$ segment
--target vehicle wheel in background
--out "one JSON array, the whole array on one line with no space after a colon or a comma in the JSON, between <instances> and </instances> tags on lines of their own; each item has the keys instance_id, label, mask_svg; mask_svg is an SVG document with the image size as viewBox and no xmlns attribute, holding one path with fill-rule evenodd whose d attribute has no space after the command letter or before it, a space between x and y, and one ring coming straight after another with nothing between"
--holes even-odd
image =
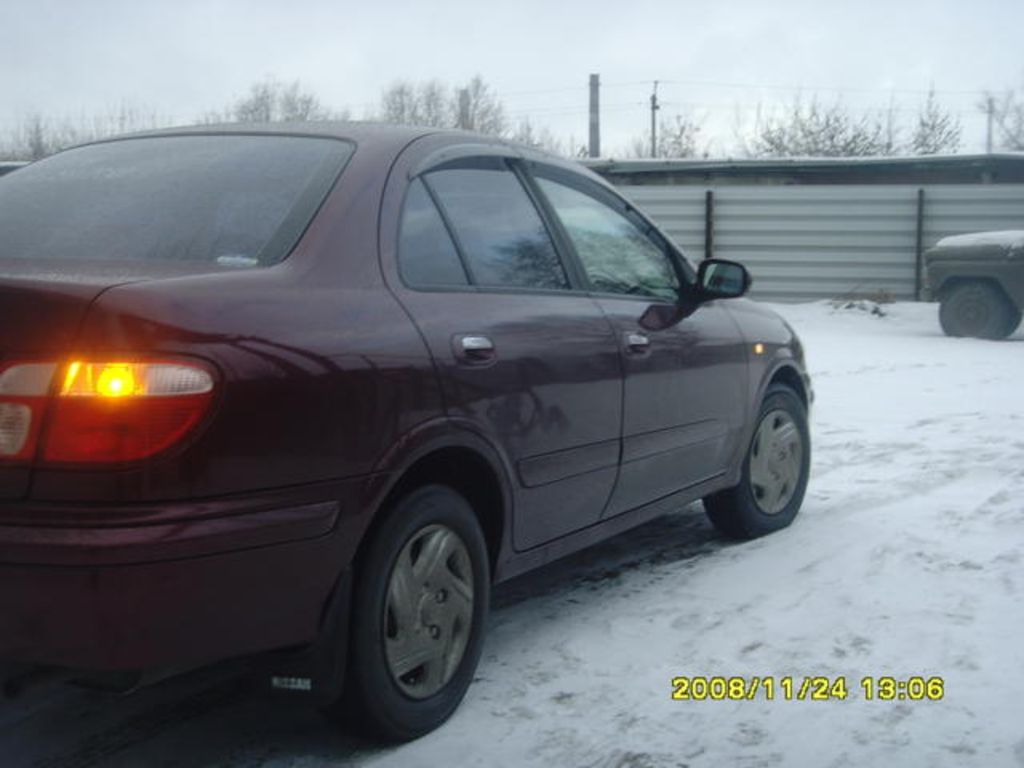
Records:
<instances>
[{"instance_id":1,"label":"vehicle wheel in background","mask_svg":"<svg viewBox=\"0 0 1024 768\"><path fill-rule=\"evenodd\" d=\"M448 487L435 485L418 488L400 501L374 535L366 551L361 555L351 615L351 644L345 694L327 715L344 719L346 725L362 726L374 738L394 742L411 740L438 727L455 711L471 681L480 656L490 589L487 547L477 518L466 499Z\"/></svg>"},{"instance_id":2,"label":"vehicle wheel in background","mask_svg":"<svg viewBox=\"0 0 1024 768\"><path fill-rule=\"evenodd\" d=\"M757 537L787 527L797 514L803 499L808 479L811 447L805 406L794 391L784 385L771 385L762 403L753 436L742 465L742 475L739 485L704 498L704 506L714 526L727 536L744 539Z\"/></svg>"},{"instance_id":3,"label":"vehicle wheel in background","mask_svg":"<svg viewBox=\"0 0 1024 768\"><path fill-rule=\"evenodd\" d=\"M959 284L946 294L941 301L939 316L944 333L956 337L974 337L988 339L1001 339L1013 332L1020 321L1020 314L997 287L985 282L974 281Z\"/></svg>"},{"instance_id":4,"label":"vehicle wheel in background","mask_svg":"<svg viewBox=\"0 0 1024 768\"><path fill-rule=\"evenodd\" d=\"M1004 338L1013 334L1020 325L1022 318L1024 315L1020 310L1015 307L1011 307L1006 331L1003 337Z\"/></svg>"}]
</instances>

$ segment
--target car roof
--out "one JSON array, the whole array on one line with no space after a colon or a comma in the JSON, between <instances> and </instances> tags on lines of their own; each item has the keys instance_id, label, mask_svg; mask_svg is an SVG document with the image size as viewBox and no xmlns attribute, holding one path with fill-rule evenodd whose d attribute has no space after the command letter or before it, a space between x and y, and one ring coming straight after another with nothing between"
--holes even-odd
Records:
<instances>
[{"instance_id":1,"label":"car roof","mask_svg":"<svg viewBox=\"0 0 1024 768\"><path fill-rule=\"evenodd\" d=\"M362 150L396 155L418 139L430 136L434 154L440 154L445 146L454 150L453 156L472 156L474 147L481 147L484 154L505 154L525 160L563 169L577 175L585 177L600 186L613 190L613 186L605 179L575 160L498 136L459 129L401 125L369 121L297 121L292 122L244 123L218 123L172 127L113 135L65 148L56 154L82 147L94 146L132 139L186 136L271 135L331 138L352 141Z\"/></svg>"},{"instance_id":2,"label":"car roof","mask_svg":"<svg viewBox=\"0 0 1024 768\"><path fill-rule=\"evenodd\" d=\"M407 142L421 136L439 132L439 129L417 126L408 126L366 121L297 121L293 122L244 123L219 123L166 128L115 137L112 139L145 136L187 135L260 134L272 134L328 137L353 140L358 142L389 143Z\"/></svg>"},{"instance_id":3,"label":"car roof","mask_svg":"<svg viewBox=\"0 0 1024 768\"><path fill-rule=\"evenodd\" d=\"M499 137L455 129L400 125L367 121L298 121L292 122L249 123L222 123L174 127L110 136L88 143L92 144L139 138L192 135L277 135L323 137L351 140L362 146L370 146L380 149L404 146L419 138L430 135L448 136L455 142L468 143L503 144L518 152L527 148Z\"/></svg>"},{"instance_id":4,"label":"car roof","mask_svg":"<svg viewBox=\"0 0 1024 768\"><path fill-rule=\"evenodd\" d=\"M354 141L360 148L397 152L418 139L428 136L439 139L441 144L462 145L468 149L468 145L500 147L521 158L560 167L590 178L604 187L610 186L605 180L587 168L569 159L546 151L497 136L458 129L400 125L369 121L298 121L292 122L249 123L222 123L174 127L109 136L79 146L86 146L140 138L200 135L270 135L323 137Z\"/></svg>"}]
</instances>

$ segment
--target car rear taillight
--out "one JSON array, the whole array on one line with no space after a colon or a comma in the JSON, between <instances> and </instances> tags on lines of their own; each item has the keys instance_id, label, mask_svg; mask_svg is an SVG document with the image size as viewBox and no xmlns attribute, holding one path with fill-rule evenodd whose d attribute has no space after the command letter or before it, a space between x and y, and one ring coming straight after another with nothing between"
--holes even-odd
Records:
<instances>
[{"instance_id":1,"label":"car rear taillight","mask_svg":"<svg viewBox=\"0 0 1024 768\"><path fill-rule=\"evenodd\" d=\"M214 386L211 374L199 365L182 363L99 362L77 361L68 364L63 372L45 437L42 456L47 462L122 462L142 459L163 451L179 441L199 423L211 404Z\"/></svg>"},{"instance_id":2,"label":"car rear taillight","mask_svg":"<svg viewBox=\"0 0 1024 768\"><path fill-rule=\"evenodd\" d=\"M32 458L36 448L51 381L57 365L52 363L20 363L0 367L0 461L24 461Z\"/></svg>"},{"instance_id":3,"label":"car rear taillight","mask_svg":"<svg viewBox=\"0 0 1024 768\"><path fill-rule=\"evenodd\" d=\"M180 442L202 419L212 403L215 379L203 365L181 362L118 362L74 361L60 367L51 363L23 363L0 370L0 460L29 461L38 455L44 462L64 463L127 462L150 457Z\"/></svg>"}]
</instances>

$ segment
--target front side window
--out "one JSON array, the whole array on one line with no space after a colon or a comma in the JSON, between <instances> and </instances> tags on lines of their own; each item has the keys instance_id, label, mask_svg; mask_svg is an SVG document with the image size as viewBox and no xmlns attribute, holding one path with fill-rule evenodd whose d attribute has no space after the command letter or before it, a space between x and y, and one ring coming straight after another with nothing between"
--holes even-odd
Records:
<instances>
[{"instance_id":1,"label":"front side window","mask_svg":"<svg viewBox=\"0 0 1024 768\"><path fill-rule=\"evenodd\" d=\"M510 170L491 168L450 168L428 173L425 180L434 192L447 217L465 257L472 281L478 285L488 287L517 287L547 289L568 288L568 282L550 236L540 216L518 178Z\"/></svg>"},{"instance_id":2,"label":"front side window","mask_svg":"<svg viewBox=\"0 0 1024 768\"><path fill-rule=\"evenodd\" d=\"M561 221L570 238L593 288L601 292L642 296L673 301L677 300L680 285L678 276L666 251L653 241L626 216L593 197L567 185L545 178L538 178L537 182Z\"/></svg>"}]
</instances>

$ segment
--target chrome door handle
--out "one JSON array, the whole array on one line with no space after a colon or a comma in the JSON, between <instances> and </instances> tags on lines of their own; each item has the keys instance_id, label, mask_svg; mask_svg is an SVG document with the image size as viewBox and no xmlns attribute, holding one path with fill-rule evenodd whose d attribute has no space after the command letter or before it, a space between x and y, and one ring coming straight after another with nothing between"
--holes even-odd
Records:
<instances>
[{"instance_id":1,"label":"chrome door handle","mask_svg":"<svg viewBox=\"0 0 1024 768\"><path fill-rule=\"evenodd\" d=\"M636 332L629 332L625 334L625 342L628 349L633 352L645 352L650 346L650 339L644 334Z\"/></svg>"},{"instance_id":2,"label":"chrome door handle","mask_svg":"<svg viewBox=\"0 0 1024 768\"><path fill-rule=\"evenodd\" d=\"M495 347L490 338L482 335L469 335L458 338L458 347L460 352L466 357L473 360L487 360L494 356L495 351Z\"/></svg>"}]
</instances>

